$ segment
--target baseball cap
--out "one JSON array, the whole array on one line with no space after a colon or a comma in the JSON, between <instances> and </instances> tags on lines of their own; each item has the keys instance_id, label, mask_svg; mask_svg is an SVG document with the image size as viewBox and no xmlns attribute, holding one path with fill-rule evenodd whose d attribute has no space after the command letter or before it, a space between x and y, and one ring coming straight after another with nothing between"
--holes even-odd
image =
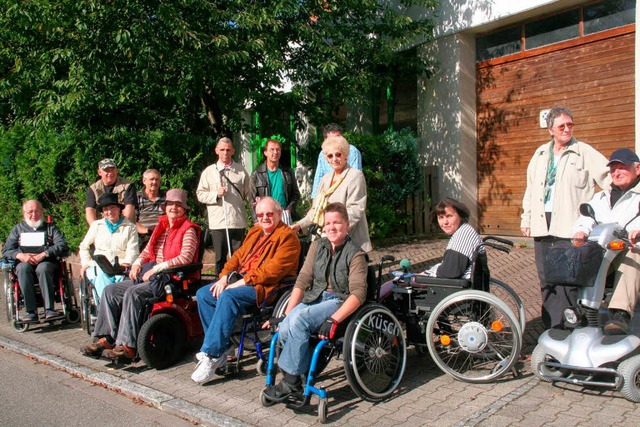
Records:
<instances>
[{"instance_id":1,"label":"baseball cap","mask_svg":"<svg viewBox=\"0 0 640 427\"><path fill-rule=\"evenodd\" d=\"M117 168L117 166L115 160L111 158L104 158L106 159L102 159L98 164L98 168L101 170L104 170L108 168Z\"/></svg>"},{"instance_id":2,"label":"baseball cap","mask_svg":"<svg viewBox=\"0 0 640 427\"><path fill-rule=\"evenodd\" d=\"M635 163L640 162L638 155L633 151L627 148L623 148L615 151L612 154L607 165L608 166L615 162L624 163L622 164L629 165Z\"/></svg>"}]
</instances>

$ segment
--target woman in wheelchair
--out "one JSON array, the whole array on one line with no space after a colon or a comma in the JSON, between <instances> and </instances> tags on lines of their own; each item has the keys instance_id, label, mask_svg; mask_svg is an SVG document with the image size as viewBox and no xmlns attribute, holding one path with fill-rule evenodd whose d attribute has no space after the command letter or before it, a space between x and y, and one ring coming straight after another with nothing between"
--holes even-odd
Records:
<instances>
[{"instance_id":1,"label":"woman in wheelchair","mask_svg":"<svg viewBox=\"0 0 640 427\"><path fill-rule=\"evenodd\" d=\"M283 319L270 319L271 326L279 325L280 341L283 347L277 363L284 377L277 385L267 387L263 392L264 398L272 402L282 402L291 395L301 391L303 387L301 377L308 371L311 360L310 336L316 332L320 339L334 339L336 330L339 324L344 321L362 305L366 298L367 282L367 262L365 252L353 243L348 235L349 223L347 210L342 203L331 203L326 206L324 213L324 237L313 242L293 290Z\"/></svg>"},{"instance_id":2,"label":"woman in wheelchair","mask_svg":"<svg viewBox=\"0 0 640 427\"><path fill-rule=\"evenodd\" d=\"M422 274L429 276L454 279L459 278L470 278L473 256L477 247L482 244L482 240L478 233L468 223L470 214L468 208L462 203L452 198L445 198L436 205L433 214L437 219L439 226L447 235L451 236L441 262L426 270ZM479 251L485 251L481 247Z\"/></svg>"},{"instance_id":3,"label":"woman in wheelchair","mask_svg":"<svg viewBox=\"0 0 640 427\"><path fill-rule=\"evenodd\" d=\"M122 267L130 267L139 254L136 225L122 215L124 205L119 203L117 194L105 193L98 198L98 211L104 215L102 219L92 222L86 235L79 247L79 253L81 261L80 277L86 277L93 284L96 297L96 305L98 305L105 288L110 284L120 282L126 278L124 274L109 276L97 266L90 252L90 245L94 246L94 255L103 255L113 264L117 258Z\"/></svg>"}]
</instances>

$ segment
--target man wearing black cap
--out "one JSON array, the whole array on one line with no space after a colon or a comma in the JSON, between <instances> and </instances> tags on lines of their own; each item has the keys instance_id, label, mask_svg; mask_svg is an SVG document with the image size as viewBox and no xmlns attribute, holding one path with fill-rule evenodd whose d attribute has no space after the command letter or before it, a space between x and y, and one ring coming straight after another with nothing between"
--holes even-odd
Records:
<instances>
[{"instance_id":1,"label":"man wearing black cap","mask_svg":"<svg viewBox=\"0 0 640 427\"><path fill-rule=\"evenodd\" d=\"M640 159L632 150L625 148L614 151L608 164L612 181L611 187L596 194L589 203L594 208L596 220L601 223L615 223L626 226L632 245L640 241L640 217L636 217L639 208L640 198ZM610 320L604 325L604 332L608 335L623 335L629 333L629 324L640 290L640 255L635 249L627 252L623 258L618 258L620 265L614 265L617 269L615 277L615 289L609 305L609 312ZM589 234L595 223L593 219L581 215L573 229L573 239L585 239Z\"/></svg>"},{"instance_id":2,"label":"man wearing black cap","mask_svg":"<svg viewBox=\"0 0 640 427\"><path fill-rule=\"evenodd\" d=\"M98 163L98 174L101 178L87 189L85 204L85 212L86 220L89 225L97 219L97 201L100 196L105 193L113 193L118 194L118 199L120 203L124 205L123 215L135 224L135 211L137 204L137 200L135 186L129 181L118 176L118 171L117 166L114 160L110 158L105 158Z\"/></svg>"}]
</instances>

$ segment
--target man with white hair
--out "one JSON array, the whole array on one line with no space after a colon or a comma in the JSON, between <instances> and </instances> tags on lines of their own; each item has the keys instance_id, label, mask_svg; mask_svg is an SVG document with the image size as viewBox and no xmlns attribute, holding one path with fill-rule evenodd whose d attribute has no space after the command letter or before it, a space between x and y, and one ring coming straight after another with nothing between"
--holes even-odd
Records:
<instances>
[{"instance_id":1,"label":"man with white hair","mask_svg":"<svg viewBox=\"0 0 640 427\"><path fill-rule=\"evenodd\" d=\"M60 315L54 308L55 275L59 268L58 259L67 255L69 250L68 246L61 231L54 224L43 222L43 208L40 202L36 200L27 200L22 204L23 217L24 221L16 225L10 233L1 254L6 258L18 261L16 268L16 273L24 300L27 313L23 320L27 322L38 322L37 305L34 289L35 281L39 283L45 306L44 319L51 319Z\"/></svg>"},{"instance_id":2,"label":"man with white hair","mask_svg":"<svg viewBox=\"0 0 640 427\"><path fill-rule=\"evenodd\" d=\"M635 245L640 239L640 219L638 212L640 201L640 160L634 151L624 148L615 151L611 156L608 165L612 181L610 188L596 193L589 203L593 207L596 220L601 223L617 223L626 228L631 243ZM640 254L636 247L627 251L625 255L616 259L613 266L616 270L615 275L615 289L608 306L610 319L604 326L604 334L609 335L624 335L629 333L629 324L640 290ZM577 240L584 240L589 234L596 222L590 217L580 216L573 228L573 238Z\"/></svg>"}]
</instances>

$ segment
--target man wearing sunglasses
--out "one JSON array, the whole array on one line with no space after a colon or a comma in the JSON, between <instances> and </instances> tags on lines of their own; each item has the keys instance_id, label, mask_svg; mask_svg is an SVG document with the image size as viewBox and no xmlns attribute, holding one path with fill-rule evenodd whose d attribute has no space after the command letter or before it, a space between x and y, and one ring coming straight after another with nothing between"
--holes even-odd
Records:
<instances>
[{"instance_id":1,"label":"man wearing sunglasses","mask_svg":"<svg viewBox=\"0 0 640 427\"><path fill-rule=\"evenodd\" d=\"M301 246L297 235L285 224L281 222L282 208L276 200L270 197L264 197L256 204L256 216L259 222L250 229L242 245L224 266L218 281L199 289L197 293L198 309L205 335L201 350L196 356L198 363L191 377L194 382L204 384L213 378L216 370L227 364L227 355L231 347L230 337L238 316L246 314L254 304L260 306L271 291L276 289L284 277L297 275Z\"/></svg>"}]
</instances>

